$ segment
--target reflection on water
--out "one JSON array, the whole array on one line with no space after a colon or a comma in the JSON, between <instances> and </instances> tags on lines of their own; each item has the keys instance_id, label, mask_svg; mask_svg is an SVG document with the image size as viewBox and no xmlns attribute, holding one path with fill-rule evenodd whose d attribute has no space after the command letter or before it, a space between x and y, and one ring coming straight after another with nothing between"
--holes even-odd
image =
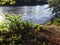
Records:
<instances>
[{"instance_id":1,"label":"reflection on water","mask_svg":"<svg viewBox=\"0 0 60 45\"><path fill-rule=\"evenodd\" d=\"M23 20L27 20L31 22L40 23L38 24L43 24L51 18L51 11L48 11L51 9L47 8L49 9L45 9L49 6L47 5L40 6L38 5L36 6L25 6L13 7L0 7L0 15L4 13L5 12L9 14L13 14L14 12L15 16L17 14L22 14L23 15L22 18Z\"/></svg>"}]
</instances>

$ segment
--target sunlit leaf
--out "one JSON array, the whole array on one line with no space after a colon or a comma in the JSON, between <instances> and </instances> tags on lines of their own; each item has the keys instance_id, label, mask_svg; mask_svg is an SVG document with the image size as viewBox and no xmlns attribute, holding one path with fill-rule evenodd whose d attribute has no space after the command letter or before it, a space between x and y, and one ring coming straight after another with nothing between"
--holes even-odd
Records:
<instances>
[{"instance_id":1,"label":"sunlit leaf","mask_svg":"<svg viewBox=\"0 0 60 45\"><path fill-rule=\"evenodd\" d=\"M16 1L11 1L10 4L12 4L10 5L15 4Z\"/></svg>"}]
</instances>

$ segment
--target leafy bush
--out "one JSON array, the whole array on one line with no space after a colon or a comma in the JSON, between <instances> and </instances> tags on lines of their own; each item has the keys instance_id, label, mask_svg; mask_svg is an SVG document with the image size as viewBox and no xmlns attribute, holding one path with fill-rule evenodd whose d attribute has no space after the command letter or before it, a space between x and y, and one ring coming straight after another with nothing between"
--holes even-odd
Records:
<instances>
[{"instance_id":1,"label":"leafy bush","mask_svg":"<svg viewBox=\"0 0 60 45\"><path fill-rule=\"evenodd\" d=\"M21 20L21 15L16 16L12 15L5 14L5 16L6 22L2 25L0 27L0 44L3 45L41 45L40 40L39 42L37 37L36 39L35 33L41 30L47 30L47 28L42 26L38 24L33 24L27 21L25 21Z\"/></svg>"}]
</instances>

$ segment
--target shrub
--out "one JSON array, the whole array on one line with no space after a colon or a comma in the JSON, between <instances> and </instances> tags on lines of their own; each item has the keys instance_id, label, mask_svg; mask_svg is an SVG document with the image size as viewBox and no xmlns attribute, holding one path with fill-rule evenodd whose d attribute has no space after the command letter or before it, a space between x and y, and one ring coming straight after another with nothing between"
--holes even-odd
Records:
<instances>
[{"instance_id":1,"label":"shrub","mask_svg":"<svg viewBox=\"0 0 60 45\"><path fill-rule=\"evenodd\" d=\"M47 28L42 26L38 24L34 24L30 22L21 20L21 15L16 16L12 15L5 14L5 16L6 22L2 25L0 27L0 44L3 45L41 45L40 40L39 42L35 35L36 32L34 31L38 31L37 32L41 30L46 30Z\"/></svg>"}]
</instances>

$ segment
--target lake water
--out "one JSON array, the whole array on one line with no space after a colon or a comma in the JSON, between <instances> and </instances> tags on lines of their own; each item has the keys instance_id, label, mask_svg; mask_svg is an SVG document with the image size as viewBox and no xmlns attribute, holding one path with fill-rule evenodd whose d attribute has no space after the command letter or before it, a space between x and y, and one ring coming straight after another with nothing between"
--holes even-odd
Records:
<instances>
[{"instance_id":1,"label":"lake water","mask_svg":"<svg viewBox=\"0 0 60 45\"><path fill-rule=\"evenodd\" d=\"M15 7L17 6L13 7L11 7L5 6L7 7L2 6L2 8L0 5L0 19L4 18L3 17L3 14L4 12L9 14L13 14L14 12L15 15L22 14L22 19L25 20L36 23L43 24L47 22L47 21L51 19L52 13L51 15L51 11L48 7L48 5L38 5L36 6L21 6Z\"/></svg>"}]
</instances>

